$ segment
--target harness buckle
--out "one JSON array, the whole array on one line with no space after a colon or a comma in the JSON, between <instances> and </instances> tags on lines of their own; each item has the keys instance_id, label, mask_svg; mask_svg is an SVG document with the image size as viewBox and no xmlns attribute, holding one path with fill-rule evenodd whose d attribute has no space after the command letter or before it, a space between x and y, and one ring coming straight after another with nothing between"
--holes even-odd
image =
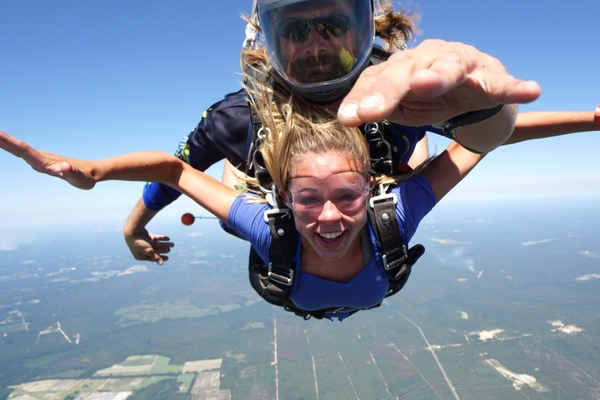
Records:
<instances>
[{"instance_id":1,"label":"harness buckle","mask_svg":"<svg viewBox=\"0 0 600 400\"><path fill-rule=\"evenodd\" d=\"M271 208L264 211L263 216L264 220L268 223L271 218L277 218L285 216L290 214L290 209L286 207L280 207L277 198L277 187L274 185L272 185L271 191L266 193L265 197L267 201Z\"/></svg>"},{"instance_id":2,"label":"harness buckle","mask_svg":"<svg viewBox=\"0 0 600 400\"><path fill-rule=\"evenodd\" d=\"M387 272L393 269L398 267L398 265L400 265L404 264L408 256L408 254L407 249L405 245L402 245L403 257L394 261L392 264L388 263L386 254L382 254L381 256L384 268Z\"/></svg>"},{"instance_id":3,"label":"harness buckle","mask_svg":"<svg viewBox=\"0 0 600 400\"><path fill-rule=\"evenodd\" d=\"M269 263L268 267L268 271L267 275L270 280L276 283L287 286L291 286L293 281L294 275L294 271L293 269L289 269L289 277L287 277L283 275L272 272L272 263Z\"/></svg>"},{"instance_id":4,"label":"harness buckle","mask_svg":"<svg viewBox=\"0 0 600 400\"><path fill-rule=\"evenodd\" d=\"M385 189L384 189L383 185L379 185L379 193L381 193L376 196L370 198L369 204L372 209L374 209L376 204L379 204L387 201L392 200L394 205L398 204L398 199L396 194L394 193L386 193Z\"/></svg>"}]
</instances>

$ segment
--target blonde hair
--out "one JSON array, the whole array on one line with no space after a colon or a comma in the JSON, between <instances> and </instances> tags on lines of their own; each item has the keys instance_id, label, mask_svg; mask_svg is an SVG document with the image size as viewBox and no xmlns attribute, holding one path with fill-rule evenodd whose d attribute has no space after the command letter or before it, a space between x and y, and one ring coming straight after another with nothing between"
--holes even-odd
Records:
<instances>
[{"instance_id":1,"label":"blonde hair","mask_svg":"<svg viewBox=\"0 0 600 400\"><path fill-rule=\"evenodd\" d=\"M245 88L251 93L251 102L262 124L261 136L259 147L265 166L269 172L274 184L279 188L286 189L293 162L299 158L312 154L319 154L330 151L341 152L348 156L349 165L351 165L367 179L370 173L371 165L369 150L365 140L359 128L342 126L335 117L316 110L307 105L299 98L290 94L285 90L274 90L264 82L260 83L254 82ZM282 81L277 85L283 85Z\"/></svg>"}]
</instances>

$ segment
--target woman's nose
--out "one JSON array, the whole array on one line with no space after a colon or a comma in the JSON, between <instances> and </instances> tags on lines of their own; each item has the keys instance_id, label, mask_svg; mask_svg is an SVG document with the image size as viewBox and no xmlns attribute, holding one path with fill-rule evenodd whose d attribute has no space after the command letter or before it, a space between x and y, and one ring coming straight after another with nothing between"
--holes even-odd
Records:
<instances>
[{"instance_id":1,"label":"woman's nose","mask_svg":"<svg viewBox=\"0 0 600 400\"><path fill-rule=\"evenodd\" d=\"M341 213L332 201L328 200L324 205L320 215L319 218L320 221L330 221L339 219L341 217Z\"/></svg>"}]
</instances>

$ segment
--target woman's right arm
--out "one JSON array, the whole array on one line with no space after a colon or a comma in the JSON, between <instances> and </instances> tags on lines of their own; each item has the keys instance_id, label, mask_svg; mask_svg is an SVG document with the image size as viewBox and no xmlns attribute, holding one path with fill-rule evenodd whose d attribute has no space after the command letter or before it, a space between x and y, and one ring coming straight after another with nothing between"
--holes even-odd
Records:
<instances>
[{"instance_id":1,"label":"woman's right arm","mask_svg":"<svg viewBox=\"0 0 600 400\"><path fill-rule=\"evenodd\" d=\"M512 144L528 140L546 138L580 132L586 132L600 129L597 124L597 118L594 111L580 112L547 112L527 112L518 114L516 120L515 129L504 145Z\"/></svg>"},{"instance_id":2,"label":"woman's right arm","mask_svg":"<svg viewBox=\"0 0 600 400\"><path fill-rule=\"evenodd\" d=\"M187 195L218 218L227 223L229 210L238 193L234 190L225 186L215 179L197 170L170 154L158 152L143 152L131 153L99 161L74 159L34 149L26 143L5 133L0 130L0 147L25 161L36 171L60 178L81 189L92 189L96 182L111 180L132 181L151 181L164 183L177 189Z\"/></svg>"}]
</instances>

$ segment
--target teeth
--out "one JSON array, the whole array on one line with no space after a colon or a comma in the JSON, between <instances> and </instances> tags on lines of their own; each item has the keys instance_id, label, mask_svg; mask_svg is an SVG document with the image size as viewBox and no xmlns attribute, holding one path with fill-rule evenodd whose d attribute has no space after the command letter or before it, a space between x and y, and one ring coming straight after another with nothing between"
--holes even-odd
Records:
<instances>
[{"instance_id":1,"label":"teeth","mask_svg":"<svg viewBox=\"0 0 600 400\"><path fill-rule=\"evenodd\" d=\"M334 239L342 235L342 232L338 232L334 233L323 233L319 235L327 239Z\"/></svg>"}]
</instances>

